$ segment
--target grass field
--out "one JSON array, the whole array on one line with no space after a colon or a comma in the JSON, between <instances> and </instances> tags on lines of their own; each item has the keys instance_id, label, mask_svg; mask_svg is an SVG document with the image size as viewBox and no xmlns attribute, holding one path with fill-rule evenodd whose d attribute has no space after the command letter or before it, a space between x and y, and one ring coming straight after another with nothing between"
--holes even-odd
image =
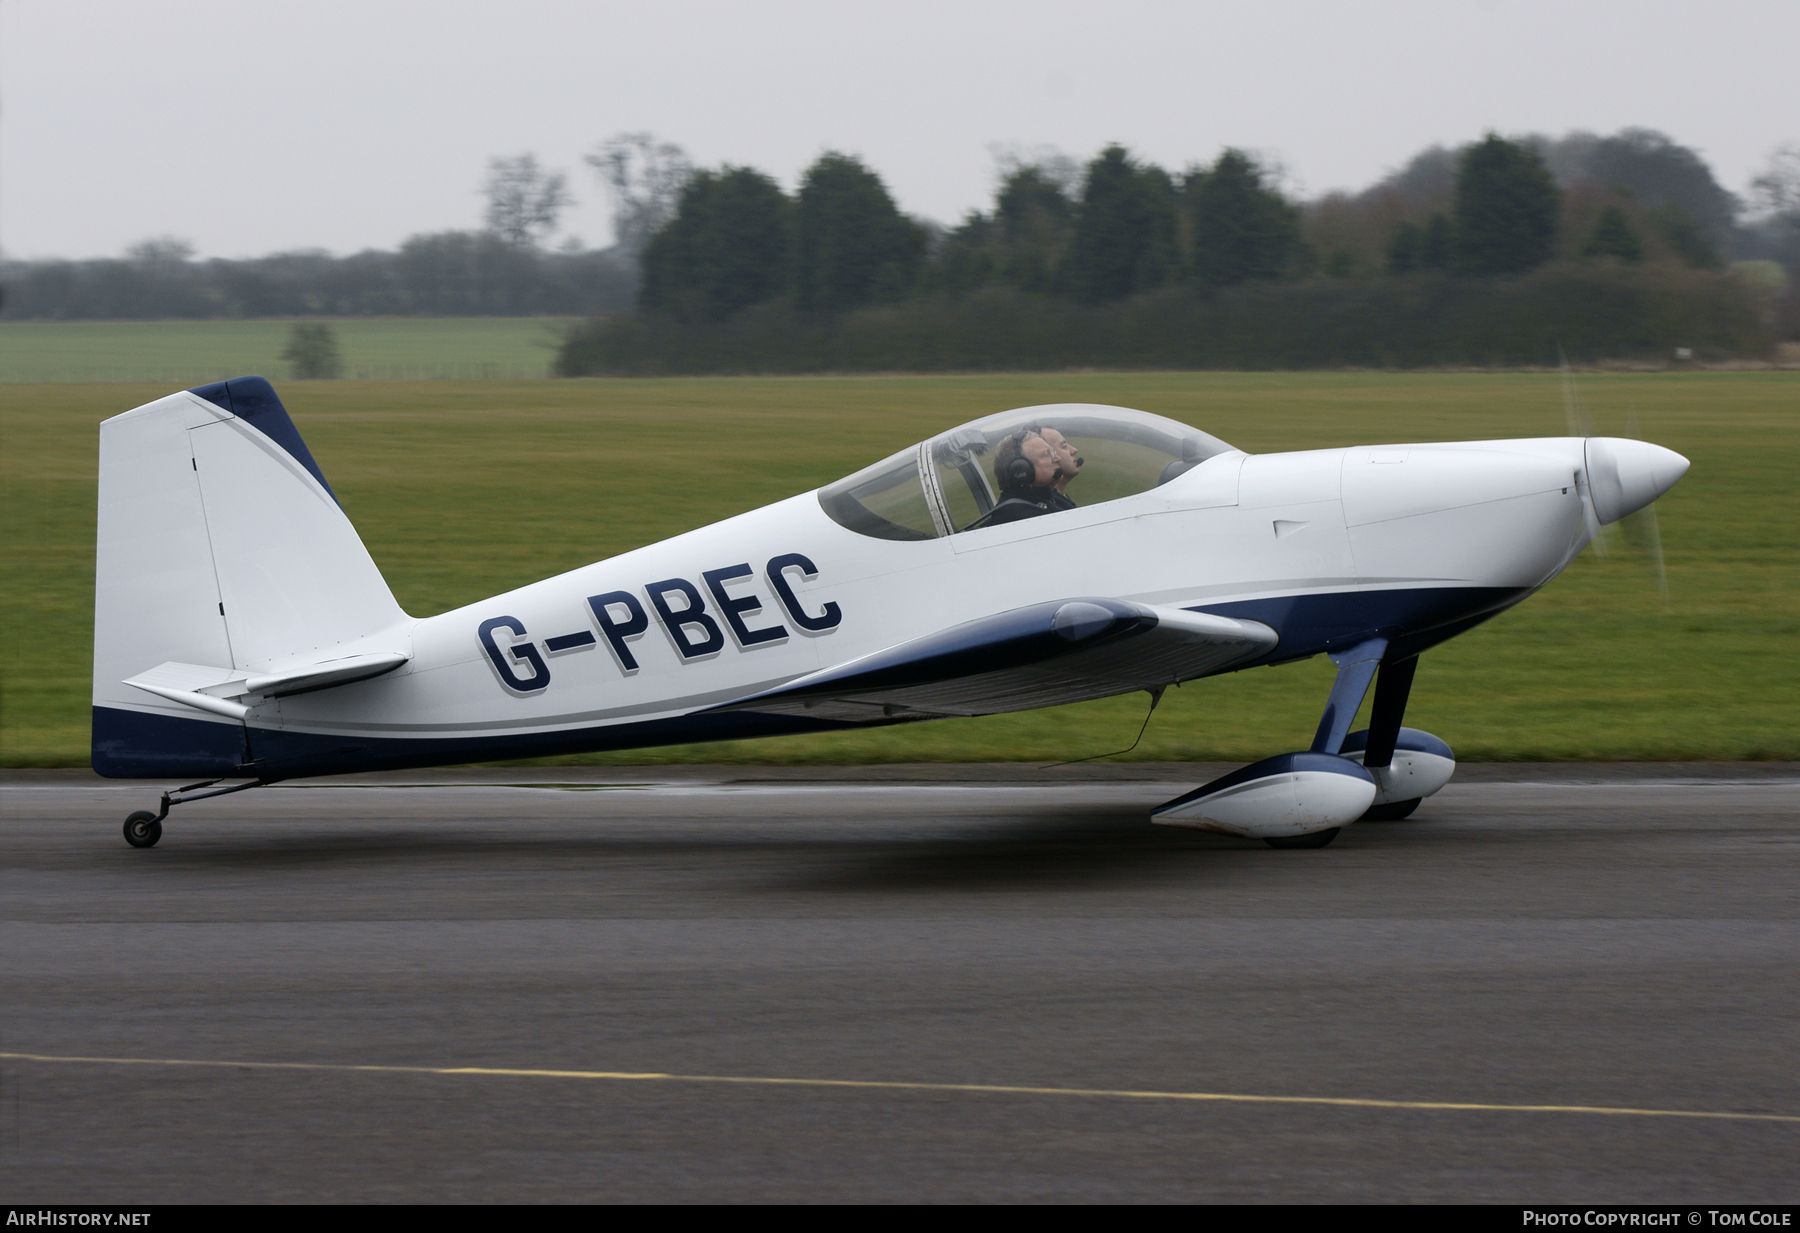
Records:
<instances>
[{"instance_id":1,"label":"grass field","mask_svg":"<svg viewBox=\"0 0 1800 1233\"><path fill-rule=\"evenodd\" d=\"M0 382L169 382L185 387L253 372L278 381L290 376L290 365L280 357L294 322L287 320L219 320L213 321L95 322L0 322ZM327 321L337 337L347 379L528 379L548 377L565 318L340 318Z\"/></svg>"},{"instance_id":2,"label":"grass field","mask_svg":"<svg viewBox=\"0 0 1800 1233\"><path fill-rule=\"evenodd\" d=\"M290 383L281 389L294 419L408 612L425 616L822 484L948 425L1005 407L1064 400L1120 403L1186 420L1252 452L1390 441L1561 435L1565 419L1554 374L1088 374L968 377ZM1658 506L1668 565L1668 607L1636 558L1585 554L1541 595L1424 658L1407 722L1444 736L1464 759L1743 759L1800 757L1800 492L1800 373L1751 372L1584 375L1580 386L1599 433L1622 433L1634 415L1643 436L1687 454L1693 470ZM95 425L102 419L169 391L165 385L10 385L0 396L5 632L0 761L13 767L86 763L92 590ZM1141 695L1055 710L852 733L594 756L581 762L1059 760L1127 746L1145 713ZM1166 697L1134 759L1247 759L1305 746L1332 676L1319 660L1192 683Z\"/></svg>"}]
</instances>

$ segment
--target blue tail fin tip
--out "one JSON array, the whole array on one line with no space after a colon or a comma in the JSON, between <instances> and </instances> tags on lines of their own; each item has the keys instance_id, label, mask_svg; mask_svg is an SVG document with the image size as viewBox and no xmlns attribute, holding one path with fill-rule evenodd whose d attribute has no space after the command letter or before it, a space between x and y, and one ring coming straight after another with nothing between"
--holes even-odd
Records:
<instances>
[{"instance_id":1,"label":"blue tail fin tip","mask_svg":"<svg viewBox=\"0 0 1800 1233\"><path fill-rule=\"evenodd\" d=\"M269 381L261 376L245 376L194 388L190 392L224 409L257 429L285 450L320 483L335 501L336 497Z\"/></svg>"}]
</instances>

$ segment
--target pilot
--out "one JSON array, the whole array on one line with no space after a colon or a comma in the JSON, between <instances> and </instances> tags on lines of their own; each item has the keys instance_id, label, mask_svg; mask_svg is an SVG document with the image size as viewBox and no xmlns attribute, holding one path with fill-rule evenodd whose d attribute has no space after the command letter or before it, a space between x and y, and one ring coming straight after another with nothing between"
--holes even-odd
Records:
<instances>
[{"instance_id":1,"label":"pilot","mask_svg":"<svg viewBox=\"0 0 1800 1233\"><path fill-rule=\"evenodd\" d=\"M983 525L995 525L1043 515L1062 508L1073 508L1073 503L1055 491L1054 484L1060 470L1054 451L1036 426L1028 426L1008 436L996 447L994 465L1000 499L993 510L979 522Z\"/></svg>"},{"instance_id":2,"label":"pilot","mask_svg":"<svg viewBox=\"0 0 1800 1233\"><path fill-rule=\"evenodd\" d=\"M1057 464L1056 476L1051 486L1055 494L1051 510L1075 509L1077 505L1067 494L1067 487L1073 479L1078 478L1081 467L1085 464L1085 459L1080 457L1074 446L1056 428L1045 426L1039 430L1041 436L1050 447Z\"/></svg>"}]
</instances>

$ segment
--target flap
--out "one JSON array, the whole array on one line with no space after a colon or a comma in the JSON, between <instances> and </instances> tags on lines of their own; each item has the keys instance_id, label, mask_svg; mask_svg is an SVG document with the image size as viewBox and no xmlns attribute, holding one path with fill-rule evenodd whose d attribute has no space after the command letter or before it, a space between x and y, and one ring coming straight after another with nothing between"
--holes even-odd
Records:
<instances>
[{"instance_id":1,"label":"flap","mask_svg":"<svg viewBox=\"0 0 1800 1233\"><path fill-rule=\"evenodd\" d=\"M709 709L716 711L747 711L873 723L940 716L992 714L1055 705L1156 688L1218 672L1262 656L1277 645L1276 631L1260 623L1106 598L1079 598L1040 604L958 625L797 679L781 687Z\"/></svg>"}]
</instances>

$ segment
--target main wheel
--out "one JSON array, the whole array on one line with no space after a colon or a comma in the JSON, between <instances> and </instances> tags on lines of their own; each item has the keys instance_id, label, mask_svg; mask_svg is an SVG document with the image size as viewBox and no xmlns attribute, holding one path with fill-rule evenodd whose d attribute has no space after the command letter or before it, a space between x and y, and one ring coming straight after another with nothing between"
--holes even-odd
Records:
<instances>
[{"instance_id":1,"label":"main wheel","mask_svg":"<svg viewBox=\"0 0 1800 1233\"><path fill-rule=\"evenodd\" d=\"M1265 844L1275 849L1316 849L1326 847L1336 838L1341 828L1334 827L1326 830L1303 835L1283 837L1269 837L1264 839Z\"/></svg>"},{"instance_id":2,"label":"main wheel","mask_svg":"<svg viewBox=\"0 0 1800 1233\"><path fill-rule=\"evenodd\" d=\"M162 824L155 814L145 811L138 811L131 813L125 821L123 831L126 842L136 848L149 848L155 846L162 834Z\"/></svg>"},{"instance_id":3,"label":"main wheel","mask_svg":"<svg viewBox=\"0 0 1800 1233\"><path fill-rule=\"evenodd\" d=\"M1404 819L1411 815L1421 804L1422 798L1413 799L1374 805L1363 815L1361 821L1396 821Z\"/></svg>"}]
</instances>

